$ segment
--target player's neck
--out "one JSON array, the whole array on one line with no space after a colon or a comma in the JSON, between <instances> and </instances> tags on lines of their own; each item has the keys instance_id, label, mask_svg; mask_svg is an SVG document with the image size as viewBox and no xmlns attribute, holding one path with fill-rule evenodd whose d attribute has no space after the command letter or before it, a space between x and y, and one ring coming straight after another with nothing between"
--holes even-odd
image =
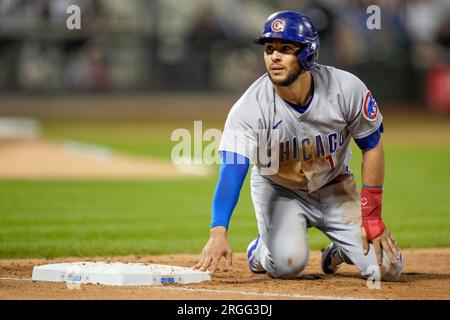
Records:
<instances>
[{"instance_id":1,"label":"player's neck","mask_svg":"<svg viewBox=\"0 0 450 320\"><path fill-rule=\"evenodd\" d=\"M282 86L274 85L275 90L280 97L285 100L294 104L305 105L308 101L312 94L312 77L310 71L303 71L299 76L294 83L289 86Z\"/></svg>"}]
</instances>

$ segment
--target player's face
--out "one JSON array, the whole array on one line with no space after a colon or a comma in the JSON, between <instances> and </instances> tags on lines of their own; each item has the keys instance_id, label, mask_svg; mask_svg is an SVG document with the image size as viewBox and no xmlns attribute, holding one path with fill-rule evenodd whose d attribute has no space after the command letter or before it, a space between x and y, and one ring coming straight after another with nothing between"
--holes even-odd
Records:
<instances>
[{"instance_id":1,"label":"player's face","mask_svg":"<svg viewBox=\"0 0 450 320\"><path fill-rule=\"evenodd\" d=\"M285 86L289 86L297 79L301 72L301 68L298 62L297 57L298 51L300 48L294 44L280 41L266 42L264 56L268 74L272 82L276 85Z\"/></svg>"}]
</instances>

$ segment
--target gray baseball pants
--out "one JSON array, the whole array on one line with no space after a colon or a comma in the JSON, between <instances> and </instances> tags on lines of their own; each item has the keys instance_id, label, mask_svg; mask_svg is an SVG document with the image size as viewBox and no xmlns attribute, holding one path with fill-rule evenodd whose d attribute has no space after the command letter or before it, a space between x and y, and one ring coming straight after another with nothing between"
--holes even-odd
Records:
<instances>
[{"instance_id":1,"label":"gray baseball pants","mask_svg":"<svg viewBox=\"0 0 450 320\"><path fill-rule=\"evenodd\" d=\"M363 277L369 278L376 274L381 275L381 280L394 281L398 279L403 268L403 259L399 260L397 264L390 264L386 252L382 252L383 260L382 267L378 266L374 249L371 243L368 255L364 255L361 237L361 223L360 196L353 175L349 175L339 182L328 185L311 194L306 191L292 190L279 185L260 175L254 166L251 175L251 193L262 243L257 257L263 269L270 275L277 278L289 278L294 277L304 270L308 262L309 252L307 229L313 226L325 233L338 247L345 261L355 265Z\"/></svg>"}]
</instances>

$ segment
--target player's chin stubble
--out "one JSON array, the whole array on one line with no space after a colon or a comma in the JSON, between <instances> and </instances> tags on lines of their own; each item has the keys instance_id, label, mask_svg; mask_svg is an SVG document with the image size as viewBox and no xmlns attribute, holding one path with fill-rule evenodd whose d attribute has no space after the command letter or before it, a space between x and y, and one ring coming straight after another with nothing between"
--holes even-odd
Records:
<instances>
[{"instance_id":1,"label":"player's chin stubble","mask_svg":"<svg viewBox=\"0 0 450 320\"><path fill-rule=\"evenodd\" d=\"M285 79L281 79L279 80L273 79L273 78L269 71L268 73L269 77L273 84L281 86L288 86L295 82L295 81L301 73L301 69L298 65L296 68L289 72Z\"/></svg>"}]
</instances>

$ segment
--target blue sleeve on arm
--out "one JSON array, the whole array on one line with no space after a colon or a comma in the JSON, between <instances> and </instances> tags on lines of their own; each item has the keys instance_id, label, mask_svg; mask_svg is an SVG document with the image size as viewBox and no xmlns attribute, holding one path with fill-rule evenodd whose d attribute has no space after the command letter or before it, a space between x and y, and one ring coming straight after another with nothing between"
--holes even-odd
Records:
<instances>
[{"instance_id":1,"label":"blue sleeve on arm","mask_svg":"<svg viewBox=\"0 0 450 320\"><path fill-rule=\"evenodd\" d=\"M250 164L249 159L239 154L228 152L222 152L222 164L220 169L218 181L214 195L212 207L212 218L211 227L222 226L228 228L231 216L237 203L242 185L244 181Z\"/></svg>"},{"instance_id":2,"label":"blue sleeve on arm","mask_svg":"<svg viewBox=\"0 0 450 320\"><path fill-rule=\"evenodd\" d=\"M381 135L384 131L384 128L382 123L379 128L375 132L364 138L358 139L354 139L359 148L364 151L367 151L376 147L380 141Z\"/></svg>"}]
</instances>

